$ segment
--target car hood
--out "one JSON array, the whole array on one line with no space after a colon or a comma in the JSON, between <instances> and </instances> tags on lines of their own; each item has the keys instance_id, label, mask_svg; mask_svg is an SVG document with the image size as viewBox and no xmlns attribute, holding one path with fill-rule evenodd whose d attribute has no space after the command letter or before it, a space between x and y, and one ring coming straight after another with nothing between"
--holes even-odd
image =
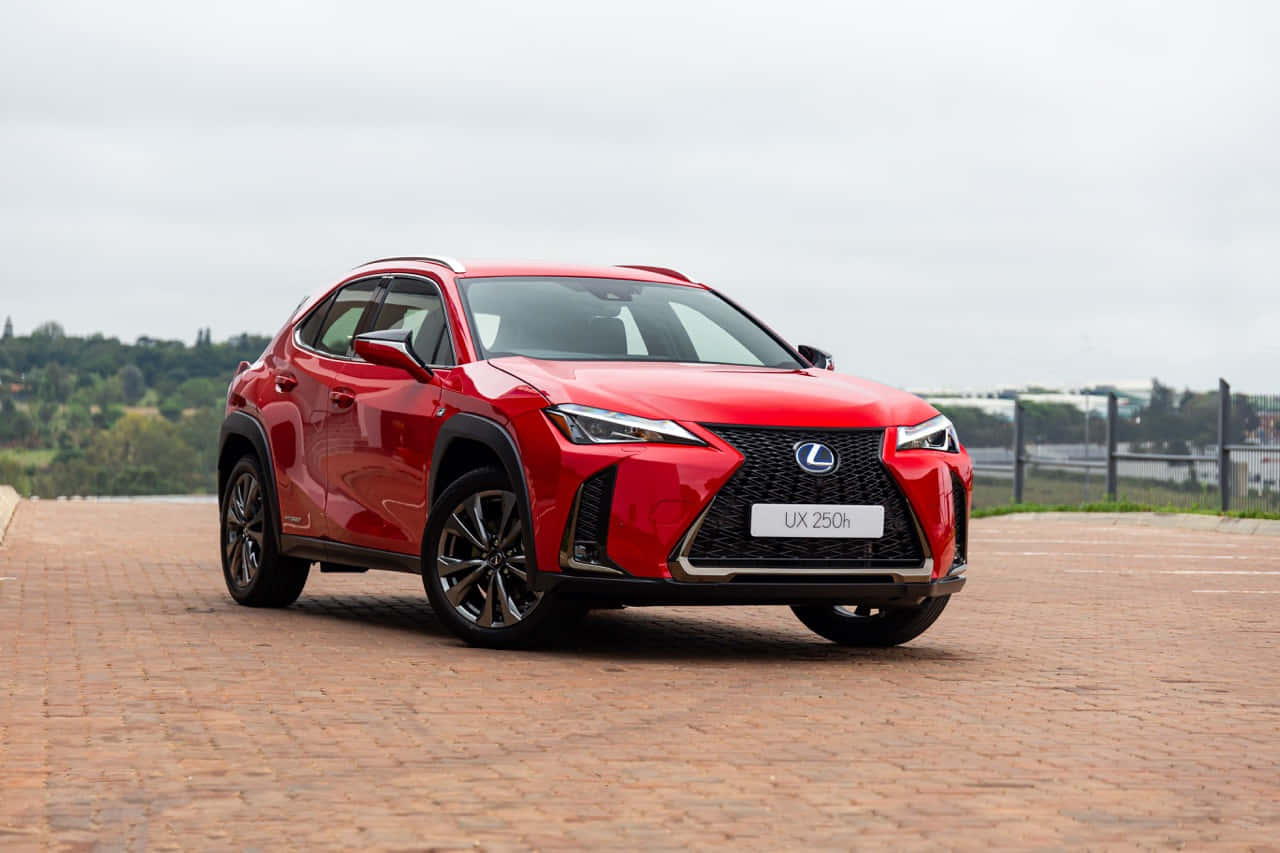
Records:
<instances>
[{"instance_id":1,"label":"car hood","mask_svg":"<svg viewBox=\"0 0 1280 853\"><path fill-rule=\"evenodd\" d=\"M623 362L548 361L520 357L502 357L490 363L536 388L553 403L574 403L653 418L717 424L741 424L798 427L877 427L918 424L938 414L935 409L919 397L881 384L824 370L786 370L706 364Z\"/></svg>"}]
</instances>

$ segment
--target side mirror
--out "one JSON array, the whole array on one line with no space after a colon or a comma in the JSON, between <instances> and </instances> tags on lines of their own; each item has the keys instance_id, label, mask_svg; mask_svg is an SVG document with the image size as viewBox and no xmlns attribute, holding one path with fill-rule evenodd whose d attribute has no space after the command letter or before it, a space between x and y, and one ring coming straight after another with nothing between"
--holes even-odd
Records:
<instances>
[{"instance_id":1,"label":"side mirror","mask_svg":"<svg viewBox=\"0 0 1280 853\"><path fill-rule=\"evenodd\" d=\"M820 369L835 370L835 363L831 354L823 350L807 345L802 345L798 346L799 353L814 367Z\"/></svg>"},{"instance_id":2,"label":"side mirror","mask_svg":"<svg viewBox=\"0 0 1280 853\"><path fill-rule=\"evenodd\" d=\"M353 342L354 351L360 357L370 363L404 370L420 382L427 383L431 381L433 373L414 353L411 347L411 331L404 329L369 332L356 336Z\"/></svg>"}]
</instances>

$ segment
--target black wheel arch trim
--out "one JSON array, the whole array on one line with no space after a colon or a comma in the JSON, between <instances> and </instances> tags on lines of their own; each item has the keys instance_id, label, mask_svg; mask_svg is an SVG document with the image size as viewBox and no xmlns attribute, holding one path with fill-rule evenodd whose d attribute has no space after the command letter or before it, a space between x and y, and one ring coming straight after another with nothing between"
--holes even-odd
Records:
<instances>
[{"instance_id":1,"label":"black wheel arch trim","mask_svg":"<svg viewBox=\"0 0 1280 853\"><path fill-rule=\"evenodd\" d=\"M533 528L533 518L527 481L517 444L508 430L495 420L461 411L447 419L441 426L434 446L428 480L428 509L433 506L444 486L438 483L437 476L452 444L459 439L477 442L493 452L498 457L513 487L525 529L531 532ZM535 540L534 547L526 556L531 579L536 579L538 572Z\"/></svg>"},{"instance_id":2,"label":"black wheel arch trim","mask_svg":"<svg viewBox=\"0 0 1280 853\"><path fill-rule=\"evenodd\" d=\"M250 414L238 410L227 415L223 422L220 432L218 462L218 496L220 505L225 483L226 471L222 469L221 461L229 439L234 436L248 440L255 450L263 473L267 509L270 522L279 543L282 530L274 467L266 432L260 422Z\"/></svg>"}]
</instances>

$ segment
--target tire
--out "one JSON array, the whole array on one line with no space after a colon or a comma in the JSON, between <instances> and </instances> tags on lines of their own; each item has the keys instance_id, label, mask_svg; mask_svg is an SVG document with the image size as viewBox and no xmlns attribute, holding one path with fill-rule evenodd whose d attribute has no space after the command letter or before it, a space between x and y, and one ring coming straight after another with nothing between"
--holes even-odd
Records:
<instances>
[{"instance_id":1,"label":"tire","mask_svg":"<svg viewBox=\"0 0 1280 853\"><path fill-rule=\"evenodd\" d=\"M826 639L845 646L864 647L892 647L914 639L930 627L946 607L950 595L930 599L916 606L877 609L860 607L854 608L836 605L793 607L793 612L805 626Z\"/></svg>"},{"instance_id":2,"label":"tire","mask_svg":"<svg viewBox=\"0 0 1280 853\"><path fill-rule=\"evenodd\" d=\"M448 486L431 509L423 536L422 561L424 586L434 612L449 630L469 644L491 648L528 648L548 641L578 620L585 611L549 592L536 593L528 586L527 555L534 545L507 475L500 469L489 467L467 473Z\"/></svg>"},{"instance_id":3,"label":"tire","mask_svg":"<svg viewBox=\"0 0 1280 853\"><path fill-rule=\"evenodd\" d=\"M220 549L224 580L233 599L240 604L253 607L285 607L296 601L304 588L310 569L310 561L280 555L277 534L270 522L262 469L256 457L247 454L236 462L226 480L226 485L220 499Z\"/></svg>"}]
</instances>

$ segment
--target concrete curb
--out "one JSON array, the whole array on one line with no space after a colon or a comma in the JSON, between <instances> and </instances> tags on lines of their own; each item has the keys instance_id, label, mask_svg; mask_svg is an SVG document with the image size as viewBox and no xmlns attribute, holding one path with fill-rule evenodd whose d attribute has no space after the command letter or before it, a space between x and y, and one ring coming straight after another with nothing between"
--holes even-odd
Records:
<instances>
[{"instance_id":1,"label":"concrete curb","mask_svg":"<svg viewBox=\"0 0 1280 853\"><path fill-rule=\"evenodd\" d=\"M5 485L0 485L0 544L4 542L5 533L20 499L19 495L13 487Z\"/></svg>"},{"instance_id":2,"label":"concrete curb","mask_svg":"<svg viewBox=\"0 0 1280 853\"><path fill-rule=\"evenodd\" d=\"M1169 528L1249 535L1280 536L1280 520L1237 518L1211 515L1139 512L1110 513L1098 512L1029 512L975 519L975 523L1003 520L1031 523L1037 521L1071 521L1103 526L1132 526Z\"/></svg>"}]
</instances>

